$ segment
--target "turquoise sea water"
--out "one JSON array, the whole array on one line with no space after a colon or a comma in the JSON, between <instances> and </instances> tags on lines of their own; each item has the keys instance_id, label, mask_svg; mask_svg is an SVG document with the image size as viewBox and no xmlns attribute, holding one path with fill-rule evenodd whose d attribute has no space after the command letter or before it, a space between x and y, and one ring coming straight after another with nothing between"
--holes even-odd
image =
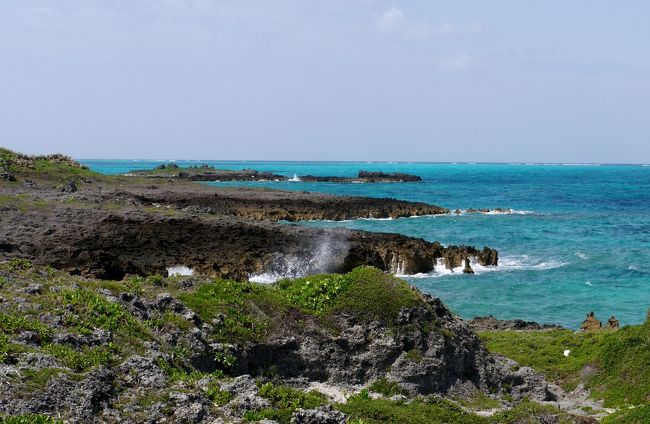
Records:
<instances>
[{"instance_id":1,"label":"turquoise sea water","mask_svg":"<svg viewBox=\"0 0 650 424\"><path fill-rule=\"evenodd\" d=\"M253 168L290 176L298 174L354 176L360 169L418 174L425 180L420 183L362 184L308 183L297 182L209 183L216 185L239 185L378 197L387 197L431 203L453 209L510 207L514 213L501 215L470 214L385 220L358 220L342 222L313 222L300 225L337 226L374 231L394 232L449 244L487 245L500 251L500 266L495 268L477 268L477 275L443 272L407 277L416 286L443 299L455 312L465 318L491 314L499 318L519 318L561 324L575 329L590 310L603 320L614 314L624 325L642 322L650 305L650 167L639 165L444 164L436 163L226 162L200 161L228 169ZM84 160L85 164L97 171L109 174L124 173L133 169L149 169L159 165L160 161L112 161ZM192 161L176 161L180 165L197 164Z\"/></svg>"}]
</instances>

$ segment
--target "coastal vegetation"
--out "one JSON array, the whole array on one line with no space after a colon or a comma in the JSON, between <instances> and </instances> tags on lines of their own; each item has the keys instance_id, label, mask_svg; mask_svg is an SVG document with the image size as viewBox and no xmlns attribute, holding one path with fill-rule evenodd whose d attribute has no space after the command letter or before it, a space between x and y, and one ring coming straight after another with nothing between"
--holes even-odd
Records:
<instances>
[{"instance_id":1,"label":"coastal vegetation","mask_svg":"<svg viewBox=\"0 0 650 424\"><path fill-rule=\"evenodd\" d=\"M332 233L276 223L283 216L289 220L445 213L444 208L383 199L341 198L304 193L219 191L182 181L152 185L145 177L101 177L62 155L31 157L0 149L0 210L4 232L0 273L0 423L91 422L101 415L113 420L195 422L219 418L235 422L306 422L317 415L338 423L577 423L647 423L650 394L650 323L584 334L561 329L530 331L482 331L480 338L442 303L388 273L395 265L416 273L439 259L458 265L471 254L486 265L496 265L499 255L492 249L446 246L392 234L353 232ZM314 240L344 247L346 254L338 273L320 273L263 285L247 279L281 256L314 249ZM558 409L557 393L549 390L547 382L559 384L566 392L586 386L593 402L572 401ZM166 276L169 264L192 264L196 272L191 276Z\"/></svg>"},{"instance_id":2,"label":"coastal vegetation","mask_svg":"<svg viewBox=\"0 0 650 424\"><path fill-rule=\"evenodd\" d=\"M485 332L480 334L490 350L500 353L513 359L523 366L529 366L543 373L550 379L559 383L567 390L573 390L579 384L583 384L590 389L593 397L604 400L604 406L617 408L643 405L650 402L650 336L650 322L646 321L643 325L626 326L618 330L604 330L596 332L574 332L570 330ZM566 356L562 353L566 350L570 351Z\"/></svg>"},{"instance_id":3,"label":"coastal vegetation","mask_svg":"<svg viewBox=\"0 0 650 424\"><path fill-rule=\"evenodd\" d=\"M405 282L372 268L362 267L344 275L330 274L297 279L286 279L270 285L223 280L152 276L148 278L130 277L121 281L95 280L70 275L47 267L35 266L22 258L0 264L0 298L15 300L0 304L0 368L20 370L5 375L12 388L12 398L28 402L31 397L48 390L49 384L62 378L81 382L102 367L118 369L131 358L144 356L152 343L158 343L159 355L152 365L160 371L166 389L155 395L140 393L129 407L136 418L147 405L163 400L175 390L198 390L213 403L214 411L229 404L237 394L223 389L222 382L232 381L236 358L226 351L215 357L213 370L202 370L193 365L191 342L183 337L174 345L160 342L170 334L183 334L193 331L196 322L210 323L215 340L230 343L262 342L279 329L278 325L298 328L308 324L336 334L336 317L340 314L355 316L359 323L381 321L390 324L398 311L421 304L420 295ZM575 333L568 330L483 332L481 336L489 349L516 359L521 366L530 366L570 390L581 382L591 389L593 398L604 400L604 406L618 409L604 423L638 423L647 417L648 387L648 347L649 323L596 333ZM576 422L571 415L530 401L519 402L480 393L463 398L413 397L397 383L384 379L377 380L342 403L333 402L325 395L316 391L285 386L270 371L256 382L259 397L266 400L264 407L247 411L242 417L246 422L269 418L287 424L297 410L331 405L356 423L412 423L427 422L500 423L543 422L540 417L553 416L560 423ZM5 417L3 422L55 422L45 416L24 415L20 417ZM129 306L128 301L136 298L151 306L140 311ZM41 358L38 366L24 364L24 357ZM495 410L490 416L475 415L480 410ZM561 353L565 348L572 351L566 358Z\"/></svg>"}]
</instances>

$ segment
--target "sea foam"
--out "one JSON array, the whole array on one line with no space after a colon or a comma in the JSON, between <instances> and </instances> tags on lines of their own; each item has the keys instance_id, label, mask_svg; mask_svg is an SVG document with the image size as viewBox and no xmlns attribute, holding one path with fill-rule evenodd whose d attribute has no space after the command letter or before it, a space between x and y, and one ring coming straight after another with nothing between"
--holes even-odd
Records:
<instances>
[{"instance_id":1,"label":"sea foam","mask_svg":"<svg viewBox=\"0 0 650 424\"><path fill-rule=\"evenodd\" d=\"M183 265L178 265L171 267L167 268L167 271L169 276L192 276L194 273L194 271L188 267Z\"/></svg>"},{"instance_id":2,"label":"sea foam","mask_svg":"<svg viewBox=\"0 0 650 424\"><path fill-rule=\"evenodd\" d=\"M527 255L519 255L515 256L508 256L500 258L498 266L484 266L479 264L477 258L471 258L470 263L475 275L492 272L529 271L544 271L559 268L567 265L568 263L556 260L542 260L531 258ZM397 276L403 278L437 278L445 276L454 275L462 276L464 266L457 267L452 270L445 267L442 257L438 259L434 270L428 273L422 273L409 275L405 274L398 274Z\"/></svg>"}]
</instances>

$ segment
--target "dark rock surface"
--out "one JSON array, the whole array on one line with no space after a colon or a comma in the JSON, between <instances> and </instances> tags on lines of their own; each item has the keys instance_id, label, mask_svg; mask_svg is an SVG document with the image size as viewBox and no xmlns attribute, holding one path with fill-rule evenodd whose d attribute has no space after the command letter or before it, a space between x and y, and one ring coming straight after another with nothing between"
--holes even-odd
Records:
<instances>
[{"instance_id":1,"label":"dark rock surface","mask_svg":"<svg viewBox=\"0 0 650 424\"><path fill-rule=\"evenodd\" d=\"M346 271L360 265L371 265L384 270L402 274L429 272L437 266L459 267L469 258L474 258L483 265L498 265L497 251L486 248L481 251L468 246L447 246L395 234L371 233L341 229L329 230L281 224L276 221L337 220L364 218L395 218L449 213L447 209L432 205L389 199L337 196L313 193L243 188L216 188L179 180L152 185L149 178L101 176L73 168L82 174L66 178L66 183L59 189L60 176L32 172L28 167L21 175L32 179L32 186L0 184L0 194L15 197L16 201L0 203L0 258L22 257L74 273L102 278L119 279L128 274L150 275L156 273L165 275L169 267L183 265L208 275L243 279L253 274L265 272L290 275L303 275L315 272Z\"/></svg>"},{"instance_id":2,"label":"dark rock surface","mask_svg":"<svg viewBox=\"0 0 650 424\"><path fill-rule=\"evenodd\" d=\"M363 171L363 170L359 172L357 177L325 176L321 176L307 175L298 177L300 181L307 182L324 182L347 183L377 183L400 182L418 182L422 181L422 178L416 175L401 173L390 173Z\"/></svg>"},{"instance_id":3,"label":"dark rock surface","mask_svg":"<svg viewBox=\"0 0 650 424\"><path fill-rule=\"evenodd\" d=\"M205 165L186 167L180 167L174 163L170 164L163 164L152 170L135 170L125 174L132 177L137 176L142 177L163 179L174 178L192 181L286 181L286 177L268 172L254 170L252 169L236 170L218 169L212 166Z\"/></svg>"},{"instance_id":4,"label":"dark rock surface","mask_svg":"<svg viewBox=\"0 0 650 424\"><path fill-rule=\"evenodd\" d=\"M536 322L517 319L509 320L500 320L490 316L486 317L476 317L468 321L467 324L474 332L491 331L502 331L506 330L525 331L532 331L558 329L562 329L563 327L553 324L540 324Z\"/></svg>"},{"instance_id":5,"label":"dark rock surface","mask_svg":"<svg viewBox=\"0 0 650 424\"><path fill-rule=\"evenodd\" d=\"M251 169L236 170L220 169L204 164L200 166L180 167L174 163L160 165L152 170L137 170L131 171L124 175L132 177L142 177L164 179L170 178L193 181L207 181L211 182L224 181L288 181L289 179L285 176L268 172ZM297 177L299 181L308 182L366 183L407 182L417 182L422 181L421 177L414 175L402 173L395 173L373 172L360 170L357 177L323 176L306 175Z\"/></svg>"},{"instance_id":6,"label":"dark rock surface","mask_svg":"<svg viewBox=\"0 0 650 424\"><path fill-rule=\"evenodd\" d=\"M272 399L260 389L264 382L304 389L315 383L353 394L379 379L398 384L407 402L420 394L454 398L470 398L478 391L515 402L525 399L551 401L555 396L542 376L505 358L490 353L469 326L450 312L440 300L405 287L414 296L411 305L369 318L361 311L341 310L324 320L315 315L291 308L281 311L262 310L263 302L259 303L255 313L273 320L262 338L219 341L215 328L224 324L223 316L215 313L208 323L196 318L196 312L181 300L187 289L179 287L180 280L166 279L163 286L143 285L131 292L118 292L130 286L129 281L109 283L110 291L100 287L102 283L56 272L45 278L47 290L53 294L54 283L64 291L90 291L112 306L106 309L124 308L128 320L113 333L97 328L90 334L75 333L74 320L56 319L37 305L44 297L32 296L24 301L27 309L34 312L29 317L48 324L49 340L43 341L29 335L9 334L9 343L30 342L35 352L13 351L0 365L0 414L43 413L61 417L70 422L179 422L188 423L239 422L251 414L272 407ZM111 347L115 354L97 366L88 366L82 371L62 365L68 356L54 357L43 352L62 352L56 346L83 354L93 347ZM345 422L344 415L325 406L309 409L297 409L292 416L293 423ZM10 279L3 292L18 293L34 279L36 272ZM227 369L228 377L215 373L220 369L214 358L232 356ZM391 287L382 273L373 270L369 275L381 289ZM130 335L130 345L119 341L126 333L144 326L149 330ZM16 305L0 303L0 312L12 314ZM179 378L168 370L173 366L177 373L182 367L185 377ZM80 313L86 305L80 303L74 313ZM39 383L32 380L35 375L41 375ZM54 303L54 309L60 308L67 305Z\"/></svg>"},{"instance_id":7,"label":"dark rock surface","mask_svg":"<svg viewBox=\"0 0 650 424\"><path fill-rule=\"evenodd\" d=\"M513 371L510 363L488 353L479 339L465 323L449 311L439 299L423 294L424 306L401 311L394 323L373 322L369 325L358 325L354 316L341 316L336 319L342 330L333 335L308 325L302 333L292 329L291 334L278 334L266 343L240 346L235 354L237 358L235 369L237 373L257 375L272 367L278 375L287 379L306 379L310 381L323 381L340 386L363 385L381 378L397 383L411 394L446 394L478 389L485 391L505 390L517 399L528 397L538 400L549 400L553 398L543 378L529 368Z\"/></svg>"},{"instance_id":8,"label":"dark rock surface","mask_svg":"<svg viewBox=\"0 0 650 424\"><path fill-rule=\"evenodd\" d=\"M102 278L119 279L128 274L166 274L167 268L179 265L185 265L206 275L234 278L246 278L252 274L270 271L280 274L295 275L319 272L348 271L359 265L371 265L384 270L402 274L409 274L433 271L438 258L445 258L446 264L459 263L466 257L484 257L494 261L485 265L497 265L497 252L486 254L471 247L442 246L438 244L395 234L371 233L338 229L320 229L240 219L228 216L199 216L156 214L133 211L123 214L97 209L67 208L47 208L25 212L8 209L0 216L0 227L4 232L4 242L0 247L0 256L8 257L19 256L74 273Z\"/></svg>"},{"instance_id":9,"label":"dark rock surface","mask_svg":"<svg viewBox=\"0 0 650 424\"><path fill-rule=\"evenodd\" d=\"M293 424L346 424L347 420L345 414L335 410L331 406L328 405L317 408L307 410L303 409L298 409L293 415L291 422Z\"/></svg>"}]
</instances>

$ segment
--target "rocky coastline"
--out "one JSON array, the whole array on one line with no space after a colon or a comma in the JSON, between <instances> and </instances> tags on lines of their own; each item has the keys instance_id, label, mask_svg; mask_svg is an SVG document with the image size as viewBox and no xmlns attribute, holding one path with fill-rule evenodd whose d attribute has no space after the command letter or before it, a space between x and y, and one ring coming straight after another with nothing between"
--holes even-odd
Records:
<instances>
[{"instance_id":1,"label":"rocky coastline","mask_svg":"<svg viewBox=\"0 0 650 424\"><path fill-rule=\"evenodd\" d=\"M0 327L6 335L0 347L0 373L3 377L0 393L0 415L46 414L72 422L169 422L198 423L263 421L302 423L349 422L341 410L347 398L365 388L379 395L392 392L403 400L434 396L459 399L489 392L495 404L508 409L527 399L553 403L557 396L543 376L526 367L514 367L514 362L488 352L471 329L438 300L410 288L406 283L372 268L358 268L346 275L319 277L312 281L329 290L330 298L314 305L309 298L295 298L296 290L312 290L307 279L275 286L207 280L202 277L128 279L108 284L16 260L0 263L1 298L12 298L13 302L0 302ZM273 389L296 398L287 416L275 410ZM315 405L303 400L307 393L316 398Z\"/></svg>"},{"instance_id":2,"label":"rocky coastline","mask_svg":"<svg viewBox=\"0 0 650 424\"><path fill-rule=\"evenodd\" d=\"M432 205L389 199L335 196L314 193L245 188L219 188L178 180L163 180L154 185L149 178L98 175L78 166L49 164L50 168L42 172L34 172L47 159L37 159L31 165L25 160L12 169L16 181L1 186L0 224L3 234L0 255L5 258L21 257L73 273L100 278L120 279L129 274L147 275L166 274L168 268L183 265L208 276L243 279L264 272L292 275L326 272L346 272L358 266L369 265L397 274L411 274L432 271L437 265L455 269L471 257L482 265L498 266L498 251L486 247L481 250L466 246L449 246L395 234L372 233L339 229L321 229L285 224L277 221L336 220L363 218L395 218L449 213L448 209Z\"/></svg>"},{"instance_id":3,"label":"rocky coastline","mask_svg":"<svg viewBox=\"0 0 650 424\"><path fill-rule=\"evenodd\" d=\"M314 182L359 183L422 182L421 176L403 173L395 173L375 172L360 170L357 177L323 176L306 175L289 178L285 176L264 171L258 171L253 169L235 170L221 169L205 164L186 167L180 167L173 163L171 164L162 164L152 170L135 170L128 172L125 176L144 177L162 179L177 179L193 181L218 182L233 181L291 181Z\"/></svg>"},{"instance_id":4,"label":"rocky coastline","mask_svg":"<svg viewBox=\"0 0 650 424\"><path fill-rule=\"evenodd\" d=\"M613 316L605 328L591 313L583 324L584 334L532 322L483 317L464 322L438 299L422 293L394 275L427 272L441 266L472 274L471 262L498 267L498 251L487 247L451 246L396 234L313 228L279 221L415 216L448 213L448 209L419 203L268 190L208 187L185 179L153 179L141 176L103 176L92 172L62 155L31 157L0 149L0 376L0 423L58 423L65 422L330 424L450 422L486 424L555 423L593 424L617 410L607 410L606 402L642 413L648 374L644 345L650 324L621 328ZM271 272L286 277L269 285L250 282L251 275ZM627 359L620 367L636 370L621 381L610 351ZM586 385L604 394L605 400L593 399ZM625 387L626 399L618 399L619 387ZM181 275L170 271L174 267L186 270Z\"/></svg>"}]
</instances>

